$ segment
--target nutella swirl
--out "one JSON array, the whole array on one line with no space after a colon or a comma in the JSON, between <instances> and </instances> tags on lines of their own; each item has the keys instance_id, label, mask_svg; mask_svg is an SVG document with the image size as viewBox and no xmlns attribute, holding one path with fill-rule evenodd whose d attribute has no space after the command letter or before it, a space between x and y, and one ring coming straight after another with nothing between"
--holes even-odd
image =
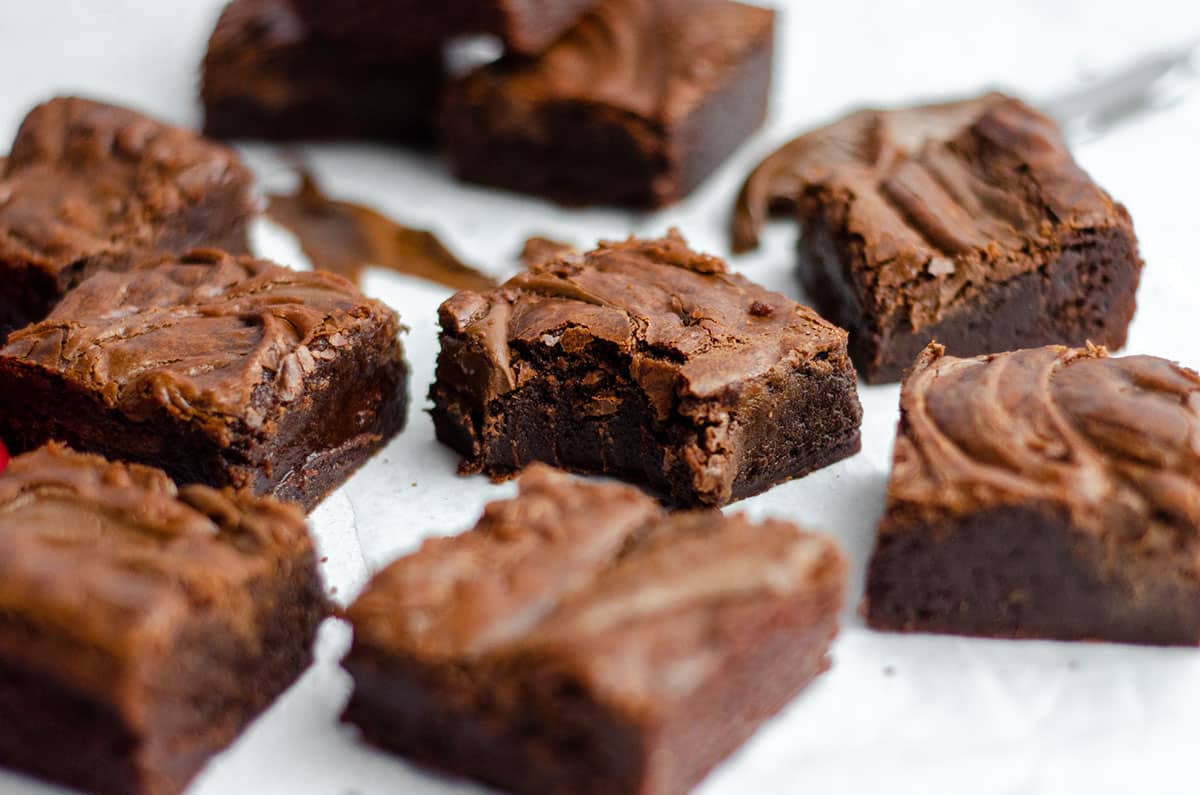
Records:
<instances>
[{"instance_id":1,"label":"nutella swirl","mask_svg":"<svg viewBox=\"0 0 1200 795\"><path fill-rule=\"evenodd\" d=\"M332 357L349 343L352 329L390 323L394 334L400 329L394 313L364 296L344 278L323 272L297 272L260 259L238 258L213 250L200 250L132 272L101 272L71 291L44 321L11 334L0 355L33 362L102 396L107 406L133 417L146 416L164 407L175 414L213 423L214 433L222 429L220 414L248 415L252 423L266 420L254 410L258 387L271 384L283 405L301 397L305 378L314 371L319 360Z\"/></svg>"},{"instance_id":2,"label":"nutella swirl","mask_svg":"<svg viewBox=\"0 0 1200 795\"><path fill-rule=\"evenodd\" d=\"M179 489L161 470L76 453L53 443L13 459L0 478L0 612L22 617L25 622L118 657L138 647L145 634L168 634L178 624L174 619L193 610L212 610L218 605L229 605L228 614L248 640L255 634L252 584L271 577L282 563L312 551L300 508L269 499L193 485ZM37 613L24 615L34 605Z\"/></svg>"},{"instance_id":3,"label":"nutella swirl","mask_svg":"<svg viewBox=\"0 0 1200 795\"><path fill-rule=\"evenodd\" d=\"M1055 346L966 359L947 356L939 345L931 345L922 355L902 387L902 422L888 494L889 511L959 514L1002 503L1044 501L1065 506L1076 524L1099 533L1143 532L1147 543L1192 543L1200 522L1200 375L1163 359L1146 356L1109 358L1104 348L1070 349Z\"/></svg>"},{"instance_id":4,"label":"nutella swirl","mask_svg":"<svg viewBox=\"0 0 1200 795\"><path fill-rule=\"evenodd\" d=\"M1045 267L1058 260L1070 232L1119 227L1133 237L1129 216L1075 163L1057 127L1050 119L1017 99L989 93L976 99L895 110L862 110L799 137L773 153L754 170L743 185L732 216L733 249L740 252L757 247L759 231L772 210L796 216L805 230L833 227L839 243L863 262L855 274L857 297L868 315L905 323L915 330L939 322L950 309L980 294L986 287Z\"/></svg>"},{"instance_id":5,"label":"nutella swirl","mask_svg":"<svg viewBox=\"0 0 1200 795\"><path fill-rule=\"evenodd\" d=\"M519 497L490 504L475 529L455 537L434 539L378 574L349 612L358 643L471 665L509 665L519 670L526 655L541 658L570 647L583 674L604 686L644 696L687 688L706 679L720 662L707 643L718 616L758 599L794 595L819 584L840 586L846 564L835 544L782 521L752 522L741 516L726 517L716 511L666 514L653 499L628 486L578 480L536 463L521 477ZM674 640L663 643L665 626ZM684 668L694 675L681 680Z\"/></svg>"}]
</instances>

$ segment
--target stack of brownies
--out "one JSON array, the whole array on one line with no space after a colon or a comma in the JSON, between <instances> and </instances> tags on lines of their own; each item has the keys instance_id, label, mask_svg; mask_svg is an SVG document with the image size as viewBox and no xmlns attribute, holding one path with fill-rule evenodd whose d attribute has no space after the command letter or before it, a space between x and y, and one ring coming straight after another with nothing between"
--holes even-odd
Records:
<instances>
[{"instance_id":1,"label":"stack of brownies","mask_svg":"<svg viewBox=\"0 0 1200 795\"><path fill-rule=\"evenodd\" d=\"M734 247L750 248L769 212L786 212L802 224L800 278L825 316L689 248L681 234L603 242L585 254L559 249L495 289L460 291L440 306L440 353L429 395L437 438L462 455L461 472L520 478L518 496L488 505L474 528L424 545L379 572L345 614L355 635L344 665L356 684L345 715L370 742L436 768L520 793L684 794L827 667L844 600L847 562L835 542L778 519L756 523L717 509L855 454L861 444L858 381L904 381L888 499L867 578L863 615L877 629L1195 645L1200 641L1200 375L1155 357L1110 358L1102 345L1123 345L1142 267L1129 215L1077 167L1053 123L1020 101L994 94L946 105L856 113L786 144L748 178L734 213ZM176 793L309 665L316 626L329 612L304 515L405 426L409 382L395 313L334 274L298 271L248 256L247 227L256 211L249 174L232 150L125 109L63 97L31 111L0 171L0 436L18 453L0 477L0 716L0 763L99 793ZM412 138L440 129L461 175L566 201L659 205L682 197L761 121L771 62L772 13L726 0L444 0L435 11L419 0L234 0L214 33L204 71L208 130L223 135ZM497 35L506 54L462 76L444 73L444 48L461 33ZM580 479L557 470L614 477L638 485Z\"/></svg>"}]
</instances>

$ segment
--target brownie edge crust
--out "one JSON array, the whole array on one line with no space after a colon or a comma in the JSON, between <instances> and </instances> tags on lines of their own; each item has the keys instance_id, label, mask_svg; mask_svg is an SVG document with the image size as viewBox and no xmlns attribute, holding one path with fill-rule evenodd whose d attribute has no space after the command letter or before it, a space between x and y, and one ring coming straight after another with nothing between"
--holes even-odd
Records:
<instances>
[{"instance_id":1,"label":"brownie edge crust","mask_svg":"<svg viewBox=\"0 0 1200 795\"><path fill-rule=\"evenodd\" d=\"M834 543L776 520L758 524L712 511L666 514L649 498L629 486L575 480L539 465L521 477L519 497L487 506L476 528L455 537L434 539L378 574L347 613L356 635L344 665L356 683L345 717L359 726L368 741L432 767L528 795L683 795L828 666L827 649L837 631L846 564Z\"/></svg>"},{"instance_id":2,"label":"brownie edge crust","mask_svg":"<svg viewBox=\"0 0 1200 795\"><path fill-rule=\"evenodd\" d=\"M677 506L720 505L752 495L858 452L861 414L855 372L846 352L846 334L805 307L728 271L722 260L691 251L676 233L664 239L603 243L595 251L540 263L490 293L460 292L441 306L442 346L431 396L438 438L464 456L461 471L505 477L536 460L574 471L610 474L646 486Z\"/></svg>"},{"instance_id":3,"label":"brownie edge crust","mask_svg":"<svg viewBox=\"0 0 1200 795\"><path fill-rule=\"evenodd\" d=\"M1198 645L1200 634L1200 375L1170 362L1149 356L1109 358L1103 349L1040 348L969 359L948 357L938 345L923 353L901 389L901 417L886 508L869 568L863 611L870 626L881 629L1005 637L1106 640L1135 643Z\"/></svg>"}]
</instances>

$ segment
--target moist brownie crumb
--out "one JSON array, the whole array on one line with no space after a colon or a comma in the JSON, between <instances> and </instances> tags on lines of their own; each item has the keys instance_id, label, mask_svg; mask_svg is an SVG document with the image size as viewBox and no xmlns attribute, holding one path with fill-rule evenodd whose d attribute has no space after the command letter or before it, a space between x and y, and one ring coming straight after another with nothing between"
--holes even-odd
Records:
<instances>
[{"instance_id":1,"label":"moist brownie crumb","mask_svg":"<svg viewBox=\"0 0 1200 795\"><path fill-rule=\"evenodd\" d=\"M687 792L828 665L827 650L837 630L846 565L835 543L777 520L758 523L712 511L666 514L650 499L626 485L581 482L539 465L521 477L519 497L489 505L474 529L455 537L434 539L378 574L346 613L354 628L354 645L343 664L356 683L345 717L359 726L369 741L436 768L518 793L678 795Z\"/></svg>"},{"instance_id":2,"label":"moist brownie crumb","mask_svg":"<svg viewBox=\"0 0 1200 795\"><path fill-rule=\"evenodd\" d=\"M1016 99L990 94L971 100L891 111L863 110L788 143L759 166L743 186L734 217L734 248L741 251L757 245L757 231L771 208L796 214L802 226L799 276L821 312L850 331L850 352L861 374L871 383L897 380L928 342L936 339L955 355L974 355L1055 343L1124 345L1142 266L1130 217L1077 166L1054 122Z\"/></svg>"},{"instance_id":3,"label":"moist brownie crumb","mask_svg":"<svg viewBox=\"0 0 1200 795\"><path fill-rule=\"evenodd\" d=\"M678 201L699 185L766 117L773 54L774 14L769 10L724 0L603 0L593 12L537 59L509 57L482 67L450 86L445 104L443 130L452 167L461 179L539 195L567 205L608 204L655 207Z\"/></svg>"},{"instance_id":4,"label":"moist brownie crumb","mask_svg":"<svg viewBox=\"0 0 1200 795\"><path fill-rule=\"evenodd\" d=\"M163 795L180 792L211 756L223 749L310 664L316 627L328 612L302 513L293 505L195 485L179 489L160 470L113 463L52 445L16 458L0 478L0 715L0 764L95 793Z\"/></svg>"},{"instance_id":5,"label":"moist brownie crumb","mask_svg":"<svg viewBox=\"0 0 1200 795\"><path fill-rule=\"evenodd\" d=\"M155 254L180 253L197 246L213 246L235 253L248 252L247 227L256 210L250 174L233 152L181 128L166 125L127 109L78 98L57 98L35 108L22 123L7 161L0 168L0 283L0 342L5 332L43 318L67 290L97 270L124 270Z\"/></svg>"},{"instance_id":6,"label":"moist brownie crumb","mask_svg":"<svg viewBox=\"0 0 1200 795\"><path fill-rule=\"evenodd\" d=\"M883 629L1007 637L1108 640L1139 643L1196 645L1200 634L1200 375L1170 362L1149 356L1109 358L1103 349L1048 347L967 359L951 358L936 344L923 353L901 389L901 414L887 504L869 570L864 612L870 625Z\"/></svg>"},{"instance_id":7,"label":"moist brownie crumb","mask_svg":"<svg viewBox=\"0 0 1200 795\"><path fill-rule=\"evenodd\" d=\"M722 260L692 251L675 232L665 239L603 243L592 252L541 262L490 293L460 292L441 306L442 346L431 396L438 438L464 455L461 471L504 476L535 460L582 472L607 473L647 486L678 506L723 505L849 456L859 449L860 410L855 373L846 352L846 334L808 308L727 271Z\"/></svg>"},{"instance_id":8,"label":"moist brownie crumb","mask_svg":"<svg viewBox=\"0 0 1200 795\"><path fill-rule=\"evenodd\" d=\"M56 438L84 451L161 467L179 482L245 488L314 506L404 426L407 404L407 376L396 314L334 274L297 272L266 261L200 249L133 272L100 272L72 290L46 320L14 333L0 352L0 436L21 452Z\"/></svg>"}]
</instances>

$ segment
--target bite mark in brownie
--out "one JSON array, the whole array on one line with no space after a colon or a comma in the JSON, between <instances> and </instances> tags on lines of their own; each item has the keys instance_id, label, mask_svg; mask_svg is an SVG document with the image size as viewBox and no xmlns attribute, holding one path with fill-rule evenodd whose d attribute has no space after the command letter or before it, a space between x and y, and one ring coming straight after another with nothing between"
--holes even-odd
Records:
<instances>
[{"instance_id":1,"label":"bite mark in brownie","mask_svg":"<svg viewBox=\"0 0 1200 795\"><path fill-rule=\"evenodd\" d=\"M91 792L115 795L176 793L309 666L316 627L328 612L302 512L280 502L196 485L179 489L159 470L113 463L52 445L16 458L0 477L0 715L0 764Z\"/></svg>"},{"instance_id":2,"label":"bite mark in brownie","mask_svg":"<svg viewBox=\"0 0 1200 795\"><path fill-rule=\"evenodd\" d=\"M1200 375L1150 355L1110 358L1103 349L1048 347L967 359L953 358L934 344L921 356L901 389L901 415L886 509L869 569L864 614L874 628L1002 637L1105 640L1153 644L1200 644Z\"/></svg>"},{"instance_id":3,"label":"bite mark in brownie","mask_svg":"<svg viewBox=\"0 0 1200 795\"><path fill-rule=\"evenodd\" d=\"M253 178L233 151L180 128L166 125L127 109L78 98L58 98L34 108L21 124L9 158L0 167L0 318L0 341L6 332L43 318L67 290L98 270L125 270L156 254L181 253L197 246L213 246L235 253L248 253L247 228L257 209L251 192Z\"/></svg>"},{"instance_id":4,"label":"bite mark in brownie","mask_svg":"<svg viewBox=\"0 0 1200 795\"><path fill-rule=\"evenodd\" d=\"M201 93L205 108L204 132L218 138L254 138L281 141L311 139L376 139L420 143L430 142L446 72L440 47L413 52L398 52L391 48L368 48L328 38L311 30L296 13L290 0L235 0L225 8L211 36L203 66Z\"/></svg>"},{"instance_id":5,"label":"bite mark in brownie","mask_svg":"<svg viewBox=\"0 0 1200 795\"><path fill-rule=\"evenodd\" d=\"M315 29L332 38L363 49L405 52L436 50L452 38L466 34L489 34L499 37L508 50L528 57L540 54L575 23L583 13L596 5L597 0L442 0L434 6L425 0L341 0L333 4L325 0L292 0L303 18Z\"/></svg>"},{"instance_id":6,"label":"bite mark in brownie","mask_svg":"<svg viewBox=\"0 0 1200 795\"><path fill-rule=\"evenodd\" d=\"M441 350L431 395L438 438L465 456L460 471L505 476L536 460L576 471L611 474L647 486L677 506L724 505L841 459L858 451L861 414L854 369L846 353L846 334L808 308L727 271L724 261L691 251L675 231L665 239L603 243L595 251L541 262L489 293L462 291L441 306Z\"/></svg>"},{"instance_id":7,"label":"bite mark in brownie","mask_svg":"<svg viewBox=\"0 0 1200 795\"><path fill-rule=\"evenodd\" d=\"M347 612L356 636L344 664L356 683L346 715L371 742L433 767L518 793L593 795L624 792L657 795L684 794L829 665L826 651L836 633L846 566L835 544L782 521L753 522L714 511L667 514L630 486L580 482L539 465L521 477L519 497L489 505L475 528L456 537L434 539L378 574Z\"/></svg>"},{"instance_id":8,"label":"bite mark in brownie","mask_svg":"<svg viewBox=\"0 0 1200 795\"><path fill-rule=\"evenodd\" d=\"M610 204L655 207L677 202L700 184L765 118L773 57L774 12L725 0L603 0L597 8L537 60L510 57L482 67L450 86L442 124L452 167L461 179L539 195L567 205Z\"/></svg>"},{"instance_id":9,"label":"bite mark in brownie","mask_svg":"<svg viewBox=\"0 0 1200 795\"><path fill-rule=\"evenodd\" d=\"M179 482L238 487L297 501L311 509L403 427L407 410L407 373L395 313L334 274L297 272L266 261L201 249L131 273L100 272L72 290L46 320L12 334L0 353L0 436L20 452L56 438L84 451L161 467Z\"/></svg>"},{"instance_id":10,"label":"bite mark in brownie","mask_svg":"<svg viewBox=\"0 0 1200 795\"><path fill-rule=\"evenodd\" d=\"M1123 346L1133 313L1142 264L1129 215L1077 166L1054 122L1016 99L990 94L971 100L891 111L863 110L788 143L761 164L744 184L734 216L734 247L740 251L757 246L757 232L771 208L796 214L802 224L799 276L820 311L850 331L851 354L864 377L871 383L898 380L920 351L934 339L956 355L974 355L1050 344Z\"/></svg>"}]
</instances>

